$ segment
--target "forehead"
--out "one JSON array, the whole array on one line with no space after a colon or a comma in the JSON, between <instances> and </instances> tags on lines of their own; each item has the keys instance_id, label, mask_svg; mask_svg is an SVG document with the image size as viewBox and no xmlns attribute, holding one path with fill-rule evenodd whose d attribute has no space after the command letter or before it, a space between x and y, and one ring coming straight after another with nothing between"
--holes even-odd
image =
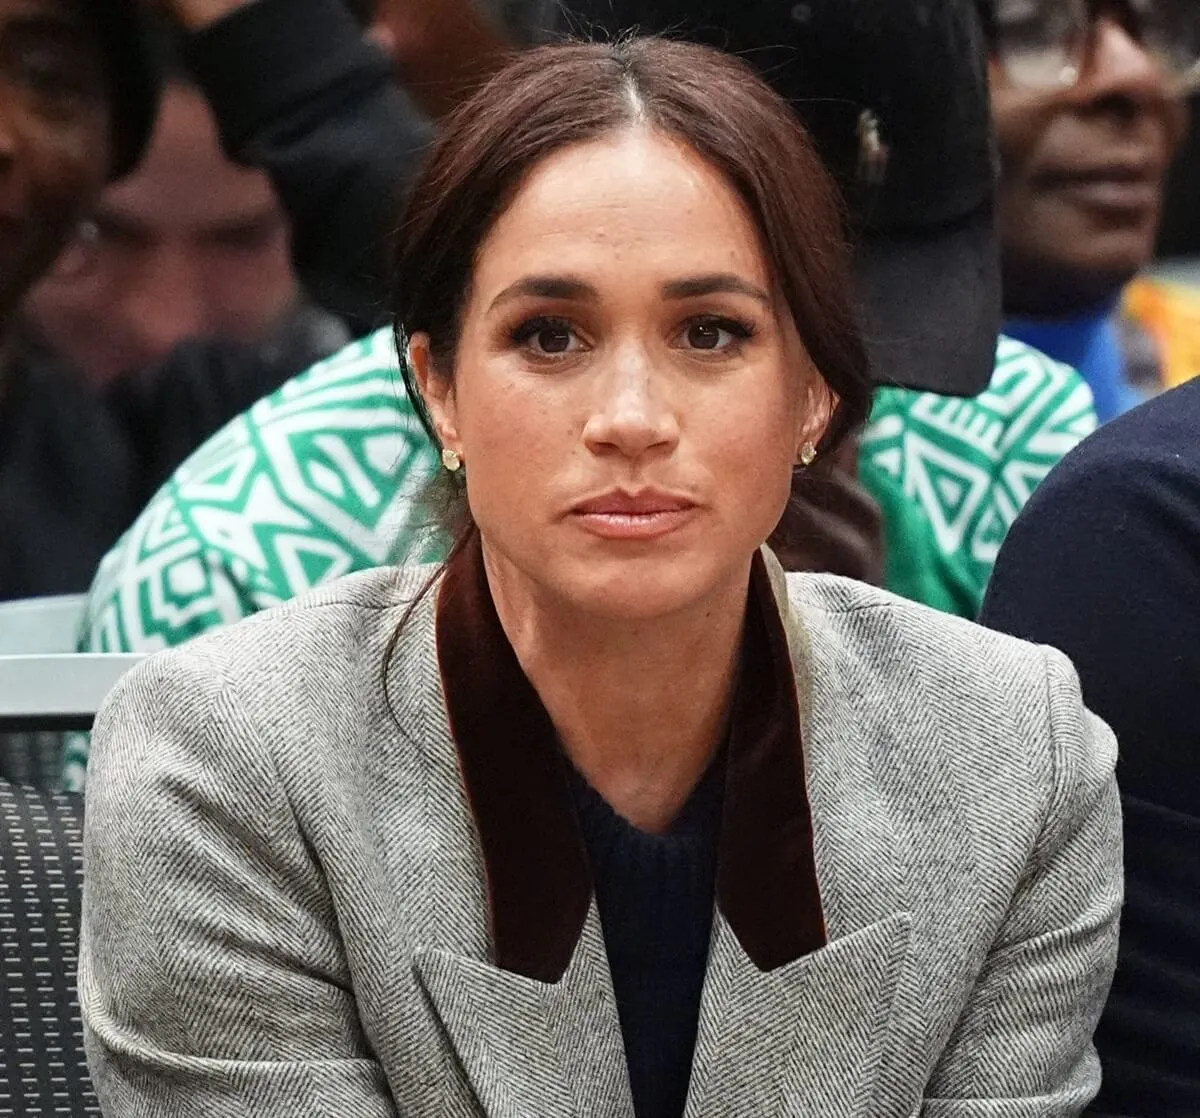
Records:
<instances>
[{"instance_id":1,"label":"forehead","mask_svg":"<svg viewBox=\"0 0 1200 1118\"><path fill-rule=\"evenodd\" d=\"M258 218L277 209L277 200L266 173L230 161L220 145L216 123L203 96L186 85L171 83L165 88L151 145L135 171L105 191L100 213L123 218L160 231L199 232L234 221Z\"/></svg>"},{"instance_id":2,"label":"forehead","mask_svg":"<svg viewBox=\"0 0 1200 1118\"><path fill-rule=\"evenodd\" d=\"M757 227L745 203L720 171L683 143L650 130L635 128L592 142L575 145L551 154L533 169L481 247L476 278L483 283L489 272L496 277L529 270L585 270L598 267L649 268L664 272L734 270L769 286L769 271Z\"/></svg>"}]
</instances>

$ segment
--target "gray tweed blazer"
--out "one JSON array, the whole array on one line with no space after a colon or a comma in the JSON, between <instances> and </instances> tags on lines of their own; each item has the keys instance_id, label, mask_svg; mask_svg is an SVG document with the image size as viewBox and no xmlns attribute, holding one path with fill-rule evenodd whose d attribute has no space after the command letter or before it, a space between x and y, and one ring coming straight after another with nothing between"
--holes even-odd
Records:
<instances>
[{"instance_id":1,"label":"gray tweed blazer","mask_svg":"<svg viewBox=\"0 0 1200 1118\"><path fill-rule=\"evenodd\" d=\"M384 649L429 571L376 569L147 661L113 695L97 723L87 805L80 989L89 1058L108 1118L489 1116L495 1118L632 1118L632 1105L602 931L558 796L532 743L541 733L507 696L528 685L491 667L505 657L446 650L436 594L424 597L401 632L383 689ZM769 558L761 563L767 648L773 625L802 742L793 771L776 740L775 794L754 776L724 815L717 904L687 1111L688 1118L1053 1118L1079 1114L1098 1089L1100 1071L1090 1041L1114 968L1122 881L1114 738L1085 708L1066 659L856 584L824 576L784 576ZM483 702L454 705L464 687ZM814 943L794 931L807 920Z\"/></svg>"}]
</instances>

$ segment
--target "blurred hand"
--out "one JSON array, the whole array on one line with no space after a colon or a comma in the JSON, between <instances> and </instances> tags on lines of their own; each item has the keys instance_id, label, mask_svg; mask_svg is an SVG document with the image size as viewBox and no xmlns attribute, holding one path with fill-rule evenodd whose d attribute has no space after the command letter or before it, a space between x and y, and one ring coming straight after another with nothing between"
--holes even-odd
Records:
<instances>
[{"instance_id":1,"label":"blurred hand","mask_svg":"<svg viewBox=\"0 0 1200 1118\"><path fill-rule=\"evenodd\" d=\"M480 11L475 0L378 0L377 15L367 37L394 59L397 75L415 102L435 121L450 112L507 61L514 47ZM199 31L258 0L140 0L147 9L164 13L189 31ZM344 0L328 0L339 5Z\"/></svg>"},{"instance_id":2,"label":"blurred hand","mask_svg":"<svg viewBox=\"0 0 1200 1118\"><path fill-rule=\"evenodd\" d=\"M879 507L857 478L858 440L848 440L840 449L828 458L795 475L791 502L769 543L786 570L831 573L878 585L882 583L884 572L884 545L882 519Z\"/></svg>"},{"instance_id":3,"label":"blurred hand","mask_svg":"<svg viewBox=\"0 0 1200 1118\"><path fill-rule=\"evenodd\" d=\"M257 0L142 0L143 5L150 10L164 13L179 22L182 26L191 31L199 31Z\"/></svg>"},{"instance_id":4,"label":"blurred hand","mask_svg":"<svg viewBox=\"0 0 1200 1118\"><path fill-rule=\"evenodd\" d=\"M514 48L480 11L476 0L380 0L369 37L385 49L395 62L398 77L414 100L435 120L447 114L506 62Z\"/></svg>"}]
</instances>

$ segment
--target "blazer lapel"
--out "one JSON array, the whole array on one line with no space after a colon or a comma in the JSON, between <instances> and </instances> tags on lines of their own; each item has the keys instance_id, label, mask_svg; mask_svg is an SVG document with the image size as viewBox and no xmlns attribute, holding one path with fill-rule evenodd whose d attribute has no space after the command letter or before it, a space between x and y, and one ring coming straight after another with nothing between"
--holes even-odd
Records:
<instances>
[{"instance_id":1,"label":"blazer lapel","mask_svg":"<svg viewBox=\"0 0 1200 1118\"><path fill-rule=\"evenodd\" d=\"M744 952L724 918L716 918L685 1118L880 1118L873 1104L889 1040L889 1018L909 949L910 917L905 913L898 913L774 970L762 972Z\"/></svg>"},{"instance_id":2,"label":"blazer lapel","mask_svg":"<svg viewBox=\"0 0 1200 1118\"><path fill-rule=\"evenodd\" d=\"M687 1109L688 1118L878 1116L872 1105L888 1065L890 1009L906 969L911 924L902 857L872 770L888 737L876 719L859 718L861 672L845 664L792 612L784 573L766 550L754 561L738 692L731 727L717 871L717 902ZM430 948L414 956L418 975L483 1111L491 1118L573 1115L589 1118L631 1118L632 1106L620 1026L586 854L552 724L508 643L491 600L478 539L473 537L452 560L438 595L438 652L447 712L486 879L491 956L487 961Z\"/></svg>"},{"instance_id":3,"label":"blazer lapel","mask_svg":"<svg viewBox=\"0 0 1200 1118\"><path fill-rule=\"evenodd\" d=\"M907 971L912 923L904 880L903 856L872 770L873 725L860 719L852 679L825 647L818 648L790 605L785 576L768 552L756 570L757 600L778 607L748 614L747 657L767 649L769 657L742 676L757 682L749 715L738 721L746 740L729 775L734 795L723 820L720 910L715 918L686 1118L884 1118L875 1101L890 1068L892 1006ZM734 891L731 884L757 878L754 890ZM809 671L819 656L821 672Z\"/></svg>"},{"instance_id":4,"label":"blazer lapel","mask_svg":"<svg viewBox=\"0 0 1200 1118\"><path fill-rule=\"evenodd\" d=\"M558 982L544 982L439 949L422 949L413 956L416 973L438 1016L484 1114L491 1118L568 1118L631 1118L633 1109L618 1016L598 915L593 903L568 967Z\"/></svg>"}]
</instances>

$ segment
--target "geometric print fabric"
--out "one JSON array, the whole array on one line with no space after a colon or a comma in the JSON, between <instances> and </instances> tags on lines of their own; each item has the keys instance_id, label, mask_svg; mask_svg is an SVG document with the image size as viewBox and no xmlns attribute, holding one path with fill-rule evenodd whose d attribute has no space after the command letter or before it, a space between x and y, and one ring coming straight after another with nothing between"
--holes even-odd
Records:
<instances>
[{"instance_id":1,"label":"geometric print fabric","mask_svg":"<svg viewBox=\"0 0 1200 1118\"><path fill-rule=\"evenodd\" d=\"M973 608L960 610L972 617L977 613L1000 546L1014 520L1035 489L1062 457L1096 429L1097 421L1090 390L1076 371L1017 341L1002 336L998 345L995 371L988 389L976 398L962 399L893 388L880 388L861 445L861 460L900 484L913 512L926 518L938 552L955 567L974 598Z\"/></svg>"}]
</instances>

